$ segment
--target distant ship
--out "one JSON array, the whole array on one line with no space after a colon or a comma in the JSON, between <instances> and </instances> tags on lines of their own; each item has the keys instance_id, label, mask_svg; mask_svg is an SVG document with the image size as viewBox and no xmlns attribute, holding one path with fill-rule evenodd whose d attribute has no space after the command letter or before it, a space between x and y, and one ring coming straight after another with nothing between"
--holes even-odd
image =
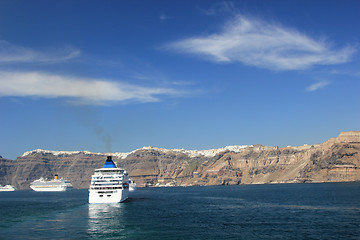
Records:
<instances>
[{"instance_id":1,"label":"distant ship","mask_svg":"<svg viewBox=\"0 0 360 240\"><path fill-rule=\"evenodd\" d=\"M3 191L15 191L16 190L13 186L9 185L1 186L0 184L0 192Z\"/></svg>"},{"instance_id":2,"label":"distant ship","mask_svg":"<svg viewBox=\"0 0 360 240\"><path fill-rule=\"evenodd\" d=\"M135 191L136 189L136 183L131 179L129 179L129 191Z\"/></svg>"},{"instance_id":3,"label":"distant ship","mask_svg":"<svg viewBox=\"0 0 360 240\"><path fill-rule=\"evenodd\" d=\"M103 167L94 171L96 172L92 176L91 182L89 190L89 203L117 203L125 201L128 197L129 189L129 178L127 173L124 169L118 168L112 160L112 156L108 156L106 161Z\"/></svg>"},{"instance_id":4,"label":"distant ship","mask_svg":"<svg viewBox=\"0 0 360 240\"><path fill-rule=\"evenodd\" d=\"M58 175L55 175L55 178L51 180L47 180L43 178L41 178L32 182L30 186L31 189L38 192L60 192L65 191L69 188L72 188L71 182L63 179L58 179Z\"/></svg>"}]
</instances>

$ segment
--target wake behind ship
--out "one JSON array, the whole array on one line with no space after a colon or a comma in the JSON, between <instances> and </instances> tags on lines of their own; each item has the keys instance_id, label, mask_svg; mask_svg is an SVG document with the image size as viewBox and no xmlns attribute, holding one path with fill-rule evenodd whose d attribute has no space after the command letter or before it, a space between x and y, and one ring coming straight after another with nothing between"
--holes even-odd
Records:
<instances>
[{"instance_id":1,"label":"wake behind ship","mask_svg":"<svg viewBox=\"0 0 360 240\"><path fill-rule=\"evenodd\" d=\"M128 197L129 189L129 178L127 173L124 169L118 168L112 160L111 156L108 156L103 168L97 169L92 177L90 186L89 191L89 203L117 203L125 201Z\"/></svg>"}]
</instances>

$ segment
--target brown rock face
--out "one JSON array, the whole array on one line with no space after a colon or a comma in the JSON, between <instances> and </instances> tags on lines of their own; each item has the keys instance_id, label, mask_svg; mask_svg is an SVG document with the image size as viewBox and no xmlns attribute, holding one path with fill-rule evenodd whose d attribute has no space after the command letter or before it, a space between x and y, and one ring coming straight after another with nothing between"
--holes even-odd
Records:
<instances>
[{"instance_id":1,"label":"brown rock face","mask_svg":"<svg viewBox=\"0 0 360 240\"><path fill-rule=\"evenodd\" d=\"M11 160L3 159L1 156L0 158L0 185L4 185L8 184L12 182L12 176L14 175L15 167L15 161Z\"/></svg>"},{"instance_id":2,"label":"brown rock face","mask_svg":"<svg viewBox=\"0 0 360 240\"><path fill-rule=\"evenodd\" d=\"M360 131L352 131L350 132L343 132L336 138L331 139L322 144L283 148L258 145L246 147L238 151L226 149L219 151L212 155L192 154L185 150L172 150L153 148L145 148L137 150L129 154L121 155L114 154L113 158L119 167L126 169L138 186L160 186L199 185L223 185L246 184L281 183L360 181ZM56 174L71 181L75 188L88 188L91 176L96 168L100 168L106 160L106 155L86 152L65 153L38 150L23 155L14 161L0 159L0 184L11 184L20 189L28 189L31 182L41 177L51 178Z\"/></svg>"}]
</instances>

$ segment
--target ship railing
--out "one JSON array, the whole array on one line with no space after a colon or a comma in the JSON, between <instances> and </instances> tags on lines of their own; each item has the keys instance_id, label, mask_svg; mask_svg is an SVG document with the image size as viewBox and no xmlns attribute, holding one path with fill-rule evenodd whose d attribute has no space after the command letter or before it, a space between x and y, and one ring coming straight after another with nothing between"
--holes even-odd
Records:
<instances>
[{"instance_id":1,"label":"ship railing","mask_svg":"<svg viewBox=\"0 0 360 240\"><path fill-rule=\"evenodd\" d=\"M123 189L122 186L117 186L119 187L90 187L90 190L110 190L119 189Z\"/></svg>"},{"instance_id":2,"label":"ship railing","mask_svg":"<svg viewBox=\"0 0 360 240\"><path fill-rule=\"evenodd\" d=\"M117 178L115 179L121 178L125 178L121 175L114 175L108 176L98 175L96 176L92 176L93 179L112 179Z\"/></svg>"},{"instance_id":3,"label":"ship railing","mask_svg":"<svg viewBox=\"0 0 360 240\"><path fill-rule=\"evenodd\" d=\"M121 186L122 184L123 183L111 184L103 184L91 183L92 186Z\"/></svg>"}]
</instances>

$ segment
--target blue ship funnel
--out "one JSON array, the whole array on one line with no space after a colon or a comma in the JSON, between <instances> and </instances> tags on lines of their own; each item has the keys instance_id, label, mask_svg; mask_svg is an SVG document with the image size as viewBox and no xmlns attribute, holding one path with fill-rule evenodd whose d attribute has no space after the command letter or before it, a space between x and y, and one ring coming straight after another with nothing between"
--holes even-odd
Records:
<instances>
[{"instance_id":1,"label":"blue ship funnel","mask_svg":"<svg viewBox=\"0 0 360 240\"><path fill-rule=\"evenodd\" d=\"M114 162L112 161L112 157L110 156L108 156L106 161L103 167L104 168L116 168L116 166Z\"/></svg>"}]
</instances>

